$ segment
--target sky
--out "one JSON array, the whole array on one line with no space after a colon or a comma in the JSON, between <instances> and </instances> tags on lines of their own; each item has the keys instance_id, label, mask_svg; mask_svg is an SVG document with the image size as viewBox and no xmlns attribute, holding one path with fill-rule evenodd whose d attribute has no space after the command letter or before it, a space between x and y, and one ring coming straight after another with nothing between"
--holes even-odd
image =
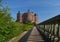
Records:
<instances>
[{"instance_id":1,"label":"sky","mask_svg":"<svg viewBox=\"0 0 60 42\"><path fill-rule=\"evenodd\" d=\"M9 6L10 8L11 15L16 21L17 16L17 12L20 11L22 13L27 12L28 9L30 9L30 11L36 13L38 15L38 19L39 23L44 21L55 16L60 14L60 0L3 0L3 2L7 2L8 3L4 6Z\"/></svg>"}]
</instances>

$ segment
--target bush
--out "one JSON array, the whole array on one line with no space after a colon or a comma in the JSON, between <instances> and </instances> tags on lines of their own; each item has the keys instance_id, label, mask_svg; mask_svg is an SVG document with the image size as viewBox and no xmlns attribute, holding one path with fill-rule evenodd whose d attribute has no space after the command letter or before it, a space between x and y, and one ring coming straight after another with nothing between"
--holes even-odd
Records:
<instances>
[{"instance_id":1,"label":"bush","mask_svg":"<svg viewBox=\"0 0 60 42\"><path fill-rule=\"evenodd\" d=\"M12 17L11 16L9 12L9 8L7 6L6 8L0 8L0 38L0 42L6 42L12 38L18 35L27 30L30 30L33 26L33 24L28 22L29 23L24 24L22 23L14 22ZM0 7L1 7L1 4L2 0L0 0Z\"/></svg>"}]
</instances>

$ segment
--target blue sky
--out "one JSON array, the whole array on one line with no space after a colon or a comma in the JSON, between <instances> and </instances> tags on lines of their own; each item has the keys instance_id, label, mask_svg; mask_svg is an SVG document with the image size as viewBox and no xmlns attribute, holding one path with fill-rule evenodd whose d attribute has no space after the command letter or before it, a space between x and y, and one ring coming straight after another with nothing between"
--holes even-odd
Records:
<instances>
[{"instance_id":1,"label":"blue sky","mask_svg":"<svg viewBox=\"0 0 60 42\"><path fill-rule=\"evenodd\" d=\"M11 10L10 11L13 18L16 19L17 13L20 9L21 14L22 13L27 12L27 11L29 8L32 12L37 13L39 21L40 22L41 22L55 16L60 14L60 0L3 0L3 2L7 2L7 4L5 4L11 8Z\"/></svg>"}]
</instances>

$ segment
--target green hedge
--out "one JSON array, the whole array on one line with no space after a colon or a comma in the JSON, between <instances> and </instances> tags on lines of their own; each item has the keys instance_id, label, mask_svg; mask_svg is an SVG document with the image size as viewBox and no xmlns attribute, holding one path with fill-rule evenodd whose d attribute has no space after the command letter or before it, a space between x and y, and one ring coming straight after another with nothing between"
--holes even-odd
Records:
<instances>
[{"instance_id":1,"label":"green hedge","mask_svg":"<svg viewBox=\"0 0 60 42\"><path fill-rule=\"evenodd\" d=\"M6 42L12 38L18 35L27 30L30 30L33 26L32 22L31 24L24 24L16 22L13 22L11 17L10 14L0 14L1 18L0 16L0 42ZM28 23L29 23L29 22L28 21Z\"/></svg>"},{"instance_id":2,"label":"green hedge","mask_svg":"<svg viewBox=\"0 0 60 42\"><path fill-rule=\"evenodd\" d=\"M13 19L11 16L9 12L9 8L8 7L3 6L2 2L3 3L2 0L0 0L0 6L1 8L0 8L0 42L7 42L9 40L14 37L22 33L23 32L27 30L30 30L33 27L33 23L28 22L26 24L23 24L23 23L14 22ZM3 7L2 6L3 6ZM5 8L4 7L5 7Z\"/></svg>"}]
</instances>

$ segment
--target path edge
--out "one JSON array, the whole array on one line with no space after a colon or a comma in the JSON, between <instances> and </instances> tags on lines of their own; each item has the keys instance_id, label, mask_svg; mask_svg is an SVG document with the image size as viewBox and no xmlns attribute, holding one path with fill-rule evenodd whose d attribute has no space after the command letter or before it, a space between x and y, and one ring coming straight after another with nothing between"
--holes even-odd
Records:
<instances>
[{"instance_id":1,"label":"path edge","mask_svg":"<svg viewBox=\"0 0 60 42\"><path fill-rule=\"evenodd\" d=\"M6 42L13 42L13 41L16 42L22 38L28 31L24 31L24 32L17 36L13 38ZM14 40L15 40L16 41L14 41Z\"/></svg>"}]
</instances>

